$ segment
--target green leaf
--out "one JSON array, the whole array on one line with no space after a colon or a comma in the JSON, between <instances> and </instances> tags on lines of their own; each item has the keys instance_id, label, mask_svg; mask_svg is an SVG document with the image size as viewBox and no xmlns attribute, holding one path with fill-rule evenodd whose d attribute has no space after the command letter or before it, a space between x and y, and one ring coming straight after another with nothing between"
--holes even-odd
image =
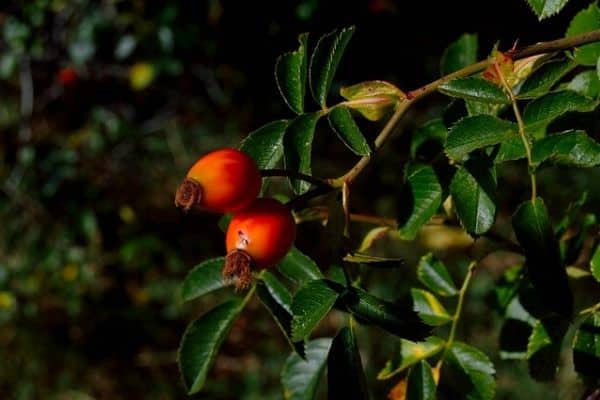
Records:
<instances>
[{"instance_id":1,"label":"green leaf","mask_svg":"<svg viewBox=\"0 0 600 400\"><path fill-rule=\"evenodd\" d=\"M526 151L521 138L518 134L514 136L501 143L497 151L494 151L495 154L494 159L494 163L497 164L507 161L516 160L526 158Z\"/></svg>"},{"instance_id":2,"label":"green leaf","mask_svg":"<svg viewBox=\"0 0 600 400\"><path fill-rule=\"evenodd\" d=\"M311 158L312 146L316 125L321 115L319 112L300 115L289 124L285 132L283 139L284 160L285 168L293 171L297 171L309 175L311 174ZM292 188L297 195L306 192L310 187L310 183L295 179L289 179Z\"/></svg>"},{"instance_id":3,"label":"green leaf","mask_svg":"<svg viewBox=\"0 0 600 400\"><path fill-rule=\"evenodd\" d=\"M594 110L598 104L598 100L593 100L571 91L566 90L564 91L550 93L528 103L524 110L523 118L528 134L534 137L538 137L538 133L542 131L555 119L569 112L586 112Z\"/></svg>"},{"instance_id":4,"label":"green leaf","mask_svg":"<svg viewBox=\"0 0 600 400\"><path fill-rule=\"evenodd\" d=\"M598 244L590 260L590 262L591 270L592 274L597 281L600 282L600 244Z\"/></svg>"},{"instance_id":5,"label":"green leaf","mask_svg":"<svg viewBox=\"0 0 600 400\"><path fill-rule=\"evenodd\" d=\"M600 9L596 2L592 2L588 8L577 13L573 19L572 19L565 36L568 37L599 29L600 27ZM574 50L575 59L579 64L584 65L595 66L600 55L600 43L593 43L581 46L580 46Z\"/></svg>"},{"instance_id":6,"label":"green leaf","mask_svg":"<svg viewBox=\"0 0 600 400\"><path fill-rule=\"evenodd\" d=\"M302 341L293 342L291 338L291 325L292 321L291 306L291 296L283 284L279 281L272 274L265 272L262 276L262 282L258 283L256 287L257 296L270 313L285 336L292 349L296 351L300 356L305 357L304 350Z\"/></svg>"},{"instance_id":7,"label":"green leaf","mask_svg":"<svg viewBox=\"0 0 600 400\"><path fill-rule=\"evenodd\" d=\"M418 315L413 310L401 308L400 306L381 299L370 294L359 288L352 287L345 290L336 304L336 308L349 312L356 317L359 322L372 324L381 328L395 335L412 339L419 340L429 334L430 328L422 322Z\"/></svg>"},{"instance_id":8,"label":"green leaf","mask_svg":"<svg viewBox=\"0 0 600 400\"><path fill-rule=\"evenodd\" d=\"M496 85L479 77L471 76L452 80L445 83L439 87L439 91L448 96L460 98L467 100L472 100L485 103L496 104L510 104L510 100L503 90Z\"/></svg>"},{"instance_id":9,"label":"green leaf","mask_svg":"<svg viewBox=\"0 0 600 400\"><path fill-rule=\"evenodd\" d=\"M420 282L424 284L428 288L437 294L443 296L454 296L458 294L458 290L455 285L446 267L441 260L437 259L431 252L422 257L419 262L417 269L417 276Z\"/></svg>"},{"instance_id":10,"label":"green leaf","mask_svg":"<svg viewBox=\"0 0 600 400\"><path fill-rule=\"evenodd\" d=\"M295 247L293 247L279 264L279 271L289 279L297 283L303 283L307 281L323 278L323 275L319 268L313 260Z\"/></svg>"},{"instance_id":11,"label":"green leaf","mask_svg":"<svg viewBox=\"0 0 600 400\"><path fill-rule=\"evenodd\" d=\"M343 288L338 283L322 279L307 282L299 288L292 301L291 309L293 317L292 324L292 341L300 341L306 339L312 331L331 309L338 298Z\"/></svg>"},{"instance_id":12,"label":"green leaf","mask_svg":"<svg viewBox=\"0 0 600 400\"><path fill-rule=\"evenodd\" d=\"M348 108L343 106L339 106L332 109L328 115L328 119L331 127L340 139L351 151L360 156L368 156L371 152L371 148L355 122Z\"/></svg>"},{"instance_id":13,"label":"green leaf","mask_svg":"<svg viewBox=\"0 0 600 400\"><path fill-rule=\"evenodd\" d=\"M283 389L283 398L286 400L313 400L316 395L320 378L325 368L328 354L332 340L328 338L322 338L310 341L306 345L306 359L302 359L298 354L292 353L286 360L282 370L281 378Z\"/></svg>"},{"instance_id":14,"label":"green leaf","mask_svg":"<svg viewBox=\"0 0 600 400\"><path fill-rule=\"evenodd\" d=\"M496 116L507 106L502 104L494 104L468 100L465 103L467 109L467 113L469 116L482 115L487 115Z\"/></svg>"},{"instance_id":15,"label":"green leaf","mask_svg":"<svg viewBox=\"0 0 600 400\"><path fill-rule=\"evenodd\" d=\"M277 302L286 311L291 314L291 309L292 297L289 291L285 285L274 275L268 271L264 271L261 275L261 279L264 283L266 288L270 294Z\"/></svg>"},{"instance_id":16,"label":"green leaf","mask_svg":"<svg viewBox=\"0 0 600 400\"><path fill-rule=\"evenodd\" d=\"M568 321L560 317L550 317L537 321L529 338L527 349L527 356L530 375L537 380L553 380L556 374L561 347L561 344L569 326Z\"/></svg>"},{"instance_id":17,"label":"green leaf","mask_svg":"<svg viewBox=\"0 0 600 400\"><path fill-rule=\"evenodd\" d=\"M573 359L576 371L583 375L598 378L600 377L600 313L594 313L583 320L576 333L573 344Z\"/></svg>"},{"instance_id":18,"label":"green leaf","mask_svg":"<svg viewBox=\"0 0 600 400\"><path fill-rule=\"evenodd\" d=\"M222 277L222 271L224 264L224 257L220 257L204 261L192 269L188 274L184 280L181 287L181 297L183 301L188 301L202 296L215 290L217 290L227 286Z\"/></svg>"},{"instance_id":19,"label":"green leaf","mask_svg":"<svg viewBox=\"0 0 600 400\"><path fill-rule=\"evenodd\" d=\"M446 75L469 65L474 64L477 60L478 39L476 34L469 34L465 33L457 40L449 45L444 52L441 59L441 75Z\"/></svg>"},{"instance_id":20,"label":"green leaf","mask_svg":"<svg viewBox=\"0 0 600 400\"><path fill-rule=\"evenodd\" d=\"M383 81L368 81L346 87L340 88L340 95L348 101L346 105L362 114L367 120L374 121L380 120L393 105L405 98L405 94L399 89L391 83Z\"/></svg>"},{"instance_id":21,"label":"green leaf","mask_svg":"<svg viewBox=\"0 0 600 400\"><path fill-rule=\"evenodd\" d=\"M551 162L564 165L579 167L592 167L600 164L600 144L591 139L585 132L579 131L567 131L542 138L534 143L532 149L532 160L534 167L544 162Z\"/></svg>"},{"instance_id":22,"label":"green leaf","mask_svg":"<svg viewBox=\"0 0 600 400\"><path fill-rule=\"evenodd\" d=\"M304 111L304 99L306 90L307 70L307 44L308 34L305 33L298 36L299 44L299 48L295 51L283 54L277 60L275 66L275 76L278 88L284 100L291 110L297 114L302 114Z\"/></svg>"},{"instance_id":23,"label":"green leaf","mask_svg":"<svg viewBox=\"0 0 600 400\"><path fill-rule=\"evenodd\" d=\"M242 308L242 300L236 299L225 302L203 315L198 319L190 324L183 335L178 353L178 363L188 394L192 394L201 390L206 380L207 373L215 358L219 349L232 325Z\"/></svg>"},{"instance_id":24,"label":"green leaf","mask_svg":"<svg viewBox=\"0 0 600 400\"><path fill-rule=\"evenodd\" d=\"M404 339L400 339L400 350L398 359L388 361L383 369L377 374L377 379L384 380L392 377L419 362L433 356L443 350L446 342L442 339L434 336L428 338L423 342L414 342Z\"/></svg>"},{"instance_id":25,"label":"green leaf","mask_svg":"<svg viewBox=\"0 0 600 400\"><path fill-rule=\"evenodd\" d=\"M240 150L251 156L256 162L259 169L268 169L275 168L283 156L283 136L289 124L289 120L277 120L267 124L250 133L240 144Z\"/></svg>"},{"instance_id":26,"label":"green leaf","mask_svg":"<svg viewBox=\"0 0 600 400\"><path fill-rule=\"evenodd\" d=\"M418 165L420 166L409 167L405 183L400 196L401 214L398 216L400 237L405 240L413 240L416 236L421 226L427 222L438 210L442 202L442 188L432 167L427 165Z\"/></svg>"},{"instance_id":27,"label":"green leaf","mask_svg":"<svg viewBox=\"0 0 600 400\"><path fill-rule=\"evenodd\" d=\"M494 398L496 387L494 378L495 370L493 365L485 354L477 349L464 343L456 342L450 348L447 354L446 361L443 365L441 376L441 382L450 384L457 389L461 399L470 400L490 400Z\"/></svg>"},{"instance_id":28,"label":"green leaf","mask_svg":"<svg viewBox=\"0 0 600 400\"><path fill-rule=\"evenodd\" d=\"M410 150L411 157L415 158L420 148L428 142L436 142L443 146L446 141L448 131L441 118L437 118L428 122L416 130L412 136Z\"/></svg>"},{"instance_id":29,"label":"green leaf","mask_svg":"<svg viewBox=\"0 0 600 400\"><path fill-rule=\"evenodd\" d=\"M573 69L577 65L571 60L561 60L559 61L554 61L544 64L527 78L522 84L519 89L517 97L520 99L529 99L539 97L547 93L555 84L559 82L561 78Z\"/></svg>"},{"instance_id":30,"label":"green leaf","mask_svg":"<svg viewBox=\"0 0 600 400\"><path fill-rule=\"evenodd\" d=\"M226 232L229 225L233 217L233 214L229 213L225 214L224 213L218 221L218 226L220 230L224 233Z\"/></svg>"},{"instance_id":31,"label":"green leaf","mask_svg":"<svg viewBox=\"0 0 600 400\"><path fill-rule=\"evenodd\" d=\"M527 2L537 16L540 21L544 19L552 16L560 12L564 7L567 4L568 0L527 0Z\"/></svg>"},{"instance_id":32,"label":"green leaf","mask_svg":"<svg viewBox=\"0 0 600 400\"><path fill-rule=\"evenodd\" d=\"M413 310L417 312L420 318L426 323L430 325L435 326L446 324L452 320L452 316L448 314L448 313L444 307L433 294L427 291L415 288L411 289L411 294L413 301Z\"/></svg>"},{"instance_id":33,"label":"green leaf","mask_svg":"<svg viewBox=\"0 0 600 400\"><path fill-rule=\"evenodd\" d=\"M456 212L463 226L469 234L476 235L480 235L491 229L495 219L497 197L496 194L496 183L497 185L495 166L483 159L473 159L468 161L463 166L459 167L450 184L450 193L454 201Z\"/></svg>"},{"instance_id":34,"label":"green leaf","mask_svg":"<svg viewBox=\"0 0 600 400\"><path fill-rule=\"evenodd\" d=\"M408 375L407 390L406 400L434 400L436 392L436 385L431 367L424 359L412 367Z\"/></svg>"},{"instance_id":35,"label":"green leaf","mask_svg":"<svg viewBox=\"0 0 600 400\"><path fill-rule=\"evenodd\" d=\"M540 197L532 201L527 201L521 204L513 216L512 223L517 239L525 251L527 272L531 282L542 301L550 310L567 317L571 315L573 304L572 294L569 286L566 272L561 260L558 244L553 235L553 230L545 204Z\"/></svg>"},{"instance_id":36,"label":"green leaf","mask_svg":"<svg viewBox=\"0 0 600 400\"><path fill-rule=\"evenodd\" d=\"M573 78L566 87L568 89L590 98L597 98L600 94L600 81L598 77L597 71L593 70L585 71L580 73Z\"/></svg>"},{"instance_id":37,"label":"green leaf","mask_svg":"<svg viewBox=\"0 0 600 400\"><path fill-rule=\"evenodd\" d=\"M518 135L518 129L516 124L488 115L478 115L464 118L452 127L449 131L446 143L446 152L449 158L456 161L462 161L468 154L474 150L501 143Z\"/></svg>"},{"instance_id":38,"label":"green leaf","mask_svg":"<svg viewBox=\"0 0 600 400\"><path fill-rule=\"evenodd\" d=\"M335 337L330 348L328 358L328 399L348 399L365 400L369 399L369 394L360 356L355 336L354 331L348 327L344 327Z\"/></svg>"},{"instance_id":39,"label":"green leaf","mask_svg":"<svg viewBox=\"0 0 600 400\"><path fill-rule=\"evenodd\" d=\"M322 108L326 108L326 98L335 74L346 47L354 32L354 27L347 28L333 31L325 35L320 38L312 55L310 63L310 84L312 93L315 100Z\"/></svg>"},{"instance_id":40,"label":"green leaf","mask_svg":"<svg viewBox=\"0 0 600 400\"><path fill-rule=\"evenodd\" d=\"M519 289L521 286L523 279L524 272L522 266L517 266L506 269L499 281L495 282L493 294L491 292L490 299L492 305L501 315L505 316L507 309L517 294Z\"/></svg>"}]
</instances>

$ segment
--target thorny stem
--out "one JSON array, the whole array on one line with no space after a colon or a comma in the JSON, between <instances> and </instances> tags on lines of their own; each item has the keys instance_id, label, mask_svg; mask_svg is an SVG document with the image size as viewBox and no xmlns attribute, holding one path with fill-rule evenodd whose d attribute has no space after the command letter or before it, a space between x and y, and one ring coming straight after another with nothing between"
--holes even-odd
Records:
<instances>
[{"instance_id":1,"label":"thorny stem","mask_svg":"<svg viewBox=\"0 0 600 400\"><path fill-rule=\"evenodd\" d=\"M494 68L499 77L504 88L511 100L513 111L518 124L519 134L523 143L526 153L528 164L528 170L531 181L531 200L534 201L537 196L537 189L535 173L532 168L532 156L530 143L525 131L525 127L518 105L517 100L510 86L507 82L496 61L494 64Z\"/></svg>"},{"instance_id":2,"label":"thorny stem","mask_svg":"<svg viewBox=\"0 0 600 400\"><path fill-rule=\"evenodd\" d=\"M406 98L401 101L397 106L395 111L378 135L375 140L374 152L381 148L382 146L395 129L396 125L412 104L422 98L434 92L443 84L454 79L471 75L481 71L491 65L493 61L489 58L456 71L428 84L407 93ZM530 56L568 49L590 43L600 41L600 29L590 32L566 38L535 44L513 52L510 54L514 60L525 58ZM367 156L363 156L347 173L340 177L329 181L333 186L340 187L346 182L350 183L366 168L373 156L373 154Z\"/></svg>"},{"instance_id":3,"label":"thorny stem","mask_svg":"<svg viewBox=\"0 0 600 400\"><path fill-rule=\"evenodd\" d=\"M592 306L587 308L580 311L579 314L580 315L592 314L599 310L600 310L600 302Z\"/></svg>"}]
</instances>

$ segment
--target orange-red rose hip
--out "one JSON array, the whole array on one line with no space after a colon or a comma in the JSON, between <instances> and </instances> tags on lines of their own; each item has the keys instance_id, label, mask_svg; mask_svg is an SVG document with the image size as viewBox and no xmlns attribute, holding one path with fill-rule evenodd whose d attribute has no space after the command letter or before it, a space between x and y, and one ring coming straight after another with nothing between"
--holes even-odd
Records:
<instances>
[{"instance_id":1,"label":"orange-red rose hip","mask_svg":"<svg viewBox=\"0 0 600 400\"><path fill-rule=\"evenodd\" d=\"M175 204L187 211L193 206L197 205L209 211L225 213L239 211L251 204L256 198L260 190L261 184L261 176L255 161L244 153L235 149L226 148L210 152L198 160L190 169L186 178L177 190Z\"/></svg>"},{"instance_id":2,"label":"orange-red rose hip","mask_svg":"<svg viewBox=\"0 0 600 400\"><path fill-rule=\"evenodd\" d=\"M227 254L223 275L226 280L236 279L236 287L240 289L247 288L250 283L252 270L258 270L271 267L277 263L287 254L294 242L296 230L295 222L290 210L277 200L268 198L262 198L256 200L250 207L234 215L228 227L226 235L226 244Z\"/></svg>"}]
</instances>

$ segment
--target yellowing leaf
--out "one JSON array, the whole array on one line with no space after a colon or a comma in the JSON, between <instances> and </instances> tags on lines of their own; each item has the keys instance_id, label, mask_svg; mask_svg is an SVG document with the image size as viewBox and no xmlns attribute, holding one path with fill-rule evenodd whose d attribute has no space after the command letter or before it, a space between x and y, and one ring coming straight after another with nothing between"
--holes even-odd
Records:
<instances>
[{"instance_id":1,"label":"yellowing leaf","mask_svg":"<svg viewBox=\"0 0 600 400\"><path fill-rule=\"evenodd\" d=\"M130 86L135 90L143 90L151 84L155 77L155 69L151 64L143 62L138 63L130 67L129 72L129 76Z\"/></svg>"},{"instance_id":2,"label":"yellowing leaf","mask_svg":"<svg viewBox=\"0 0 600 400\"><path fill-rule=\"evenodd\" d=\"M393 387L388 394L388 399L391 400L405 400L406 396L407 384L407 379L403 379L398 382L398 384Z\"/></svg>"},{"instance_id":3,"label":"yellowing leaf","mask_svg":"<svg viewBox=\"0 0 600 400\"><path fill-rule=\"evenodd\" d=\"M348 100L345 105L359 112L367 119L372 121L376 121L382 118L388 110L400 101L406 98L405 94L399 89L391 83L383 81L368 81L346 87L343 87L340 91L341 96Z\"/></svg>"}]
</instances>

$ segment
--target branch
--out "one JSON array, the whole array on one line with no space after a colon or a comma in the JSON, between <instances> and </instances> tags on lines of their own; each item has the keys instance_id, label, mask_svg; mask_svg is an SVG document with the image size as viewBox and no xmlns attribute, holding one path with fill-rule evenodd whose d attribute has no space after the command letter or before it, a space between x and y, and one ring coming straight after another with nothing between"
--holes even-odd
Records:
<instances>
[{"instance_id":1,"label":"branch","mask_svg":"<svg viewBox=\"0 0 600 400\"><path fill-rule=\"evenodd\" d=\"M436 91L443 84L451 80L472 75L485 69L493 63L493 59L488 58L454 72L438 79L428 84L407 93L405 98L397 107L394 113L375 139L374 151L371 155L362 157L347 173L342 176L331 181L331 184L336 187L341 187L345 181L350 185L354 180L366 167L371 160L376 151L382 146L391 134L399 121L413 103L426 96ZM535 44L513 52L511 57L515 60L525 58L530 56L568 49L590 43L600 41L600 30L594 31L566 38Z\"/></svg>"},{"instance_id":2,"label":"branch","mask_svg":"<svg viewBox=\"0 0 600 400\"><path fill-rule=\"evenodd\" d=\"M316 177L309 175L304 174L297 171L282 169L261 169L260 172L262 177L274 177L272 176L287 177L302 180L310 183L318 187L332 187L331 183L327 180Z\"/></svg>"}]
</instances>

